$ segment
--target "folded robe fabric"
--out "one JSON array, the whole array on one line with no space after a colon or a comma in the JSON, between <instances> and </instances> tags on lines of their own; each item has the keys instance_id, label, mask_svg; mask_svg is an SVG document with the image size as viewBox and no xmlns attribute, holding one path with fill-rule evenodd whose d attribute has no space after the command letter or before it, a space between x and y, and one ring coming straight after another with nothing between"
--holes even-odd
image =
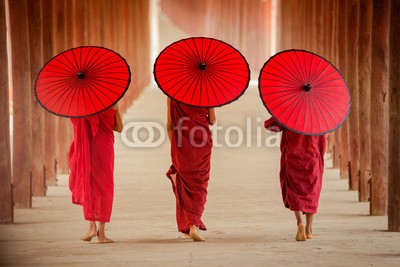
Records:
<instances>
[{"instance_id":1,"label":"folded robe fabric","mask_svg":"<svg viewBox=\"0 0 400 267\"><path fill-rule=\"evenodd\" d=\"M113 130L115 123L115 110L108 109L99 114L83 118L71 118L74 129L74 139L70 147L69 160L70 173L69 180L69 187L72 194L72 203L82 205L85 219L92 221L109 222L112 210L114 191L114 135Z\"/></svg>"},{"instance_id":2,"label":"folded robe fabric","mask_svg":"<svg viewBox=\"0 0 400 267\"><path fill-rule=\"evenodd\" d=\"M205 206L210 170L210 164L212 145L211 133L209 128L208 117L208 109L204 108L194 108L171 100L170 109L174 132L171 142L171 155L172 165L167 173L167 177L172 180L172 175L176 175L176 186L172 182L173 189L176 199L176 215L178 230L184 233L188 233L190 226L195 225L202 230L207 230L201 219Z\"/></svg>"},{"instance_id":3,"label":"folded robe fabric","mask_svg":"<svg viewBox=\"0 0 400 267\"><path fill-rule=\"evenodd\" d=\"M325 135L316 136L302 135L286 129L280 125L272 118L268 119L263 126L268 130L277 132L282 130L282 135L280 148L281 152L280 181L284 205L291 210L296 211L300 211L313 214L317 212L319 199L322 187L322 179L324 167L324 155L326 148L326 139Z\"/></svg>"}]
</instances>

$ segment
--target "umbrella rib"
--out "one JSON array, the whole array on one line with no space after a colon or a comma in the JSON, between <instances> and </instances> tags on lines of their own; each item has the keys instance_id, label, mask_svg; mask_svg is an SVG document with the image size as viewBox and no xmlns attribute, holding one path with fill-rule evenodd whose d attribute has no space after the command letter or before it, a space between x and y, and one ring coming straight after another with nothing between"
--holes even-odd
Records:
<instances>
[{"instance_id":1,"label":"umbrella rib","mask_svg":"<svg viewBox=\"0 0 400 267\"><path fill-rule=\"evenodd\" d=\"M106 86L105 86L101 83L106 83L104 82L100 83L97 81L93 79L92 78L91 83L92 83L97 85L109 91L110 92L111 92L116 95L118 96L120 95L116 92L112 90ZM119 87L124 88L123 86L119 86ZM107 83L110 84L112 83Z\"/></svg>"},{"instance_id":2,"label":"umbrella rib","mask_svg":"<svg viewBox=\"0 0 400 267\"><path fill-rule=\"evenodd\" d=\"M70 69L72 73L76 73L76 69L73 67L77 66L73 64L68 58L65 54L67 53L62 53L62 55L70 65ZM65 61L61 61L57 59L57 61L58 61L63 64L67 67L68 67L65 63ZM72 53L72 50L71 51Z\"/></svg>"},{"instance_id":3,"label":"umbrella rib","mask_svg":"<svg viewBox=\"0 0 400 267\"><path fill-rule=\"evenodd\" d=\"M208 62L213 62L214 58L214 57L218 55L218 53L216 53L217 50L221 44L221 42L217 42L217 44L211 52L211 53L208 58Z\"/></svg>"},{"instance_id":4,"label":"umbrella rib","mask_svg":"<svg viewBox=\"0 0 400 267\"><path fill-rule=\"evenodd\" d=\"M54 105L64 96L66 92L68 92L69 89L73 87L72 86L71 84L70 86L65 88L66 89L60 89L60 91L56 93L56 94L52 96L52 98L48 100L45 104L46 105L49 101L58 96L57 100L54 103L53 101L53 105L49 108L52 110L53 110Z\"/></svg>"},{"instance_id":5,"label":"umbrella rib","mask_svg":"<svg viewBox=\"0 0 400 267\"><path fill-rule=\"evenodd\" d=\"M97 91L103 95L111 102L113 102L113 101L107 94L106 95L102 89L97 86L97 83L94 83L92 80L91 82L87 82L90 87L90 90L91 88L92 92L94 92L92 87L94 87ZM105 107L107 106L105 105L104 105L102 101L101 101L97 95L96 93L95 95L103 105ZM110 92L115 93L114 91L110 90L109 90ZM105 87L103 87L107 89L109 88ZM99 85L101 86L100 83Z\"/></svg>"},{"instance_id":6,"label":"umbrella rib","mask_svg":"<svg viewBox=\"0 0 400 267\"><path fill-rule=\"evenodd\" d=\"M198 50L198 48L194 39L192 39L195 49L195 51L198 57L200 63L201 63L203 59L202 58ZM202 40L202 46L203 44L203 38Z\"/></svg>"},{"instance_id":7,"label":"umbrella rib","mask_svg":"<svg viewBox=\"0 0 400 267\"><path fill-rule=\"evenodd\" d=\"M65 92L59 97L63 97L64 99L64 100L61 105L61 106L58 111L60 114L62 109L66 103L66 101L71 94L73 90L70 89L74 87L73 86L72 84L70 87L63 91ZM66 93L68 92L67 96L65 97L64 98L65 93Z\"/></svg>"},{"instance_id":8,"label":"umbrella rib","mask_svg":"<svg viewBox=\"0 0 400 267\"><path fill-rule=\"evenodd\" d=\"M293 111L296 110L300 103L301 98L302 100L302 95L297 94L295 95L294 95L285 101L280 104L281 106L284 102L285 103L290 100L294 105L295 105L291 114L289 114L287 121L291 118L294 113ZM283 112L279 114L280 117L286 113L289 109L287 107ZM299 112L298 111L296 122L298 121ZM271 112L276 108L279 106L276 106Z\"/></svg>"},{"instance_id":9,"label":"umbrella rib","mask_svg":"<svg viewBox=\"0 0 400 267\"><path fill-rule=\"evenodd\" d=\"M61 83L58 84L44 89L40 90L40 94L46 94L41 98L45 99L48 96L54 92L58 90L64 90L59 88L70 88L68 87L69 83L68 82L64 82L64 83L61 84Z\"/></svg>"},{"instance_id":10,"label":"umbrella rib","mask_svg":"<svg viewBox=\"0 0 400 267\"><path fill-rule=\"evenodd\" d=\"M335 72L333 72L331 73L326 76L322 78L317 81L314 82L314 86L318 86L327 84L328 83L334 82L335 81L339 81L343 79L341 77L333 78L329 79L331 80L323 80L326 79L333 74L335 74Z\"/></svg>"},{"instance_id":11,"label":"umbrella rib","mask_svg":"<svg viewBox=\"0 0 400 267\"><path fill-rule=\"evenodd\" d=\"M340 117L340 114L335 110L338 108L342 110L344 110L339 107L333 102L329 99L325 97L322 95L314 95L315 98L320 99L322 98L326 100L327 102L324 103L324 105L319 105L322 106L332 119L333 120L336 122L337 122L335 118L332 116L331 111L332 111L337 114L336 115ZM329 111L326 106L327 106L331 109ZM316 102L318 103L322 102L320 101ZM335 106L332 106L333 105Z\"/></svg>"},{"instance_id":12,"label":"umbrella rib","mask_svg":"<svg viewBox=\"0 0 400 267\"><path fill-rule=\"evenodd\" d=\"M315 54L311 53L311 58L309 70L307 80L309 83L311 79L312 66L314 61L314 55Z\"/></svg>"},{"instance_id":13,"label":"umbrella rib","mask_svg":"<svg viewBox=\"0 0 400 267\"><path fill-rule=\"evenodd\" d=\"M86 56L82 65L82 69L85 73L86 71L86 69L88 65L87 66L88 62L88 60L91 50L92 52L92 47L89 47L88 49L88 53L87 51Z\"/></svg>"},{"instance_id":14,"label":"umbrella rib","mask_svg":"<svg viewBox=\"0 0 400 267\"><path fill-rule=\"evenodd\" d=\"M216 81L215 83L214 78L209 75L207 75L206 78L208 82L212 88L212 90L208 90L212 92L214 96L216 101L218 104L219 105L220 101L219 103L218 98L214 89L214 86L211 84L215 84L213 85L217 86ZM208 101L210 105L210 95L207 90Z\"/></svg>"},{"instance_id":15,"label":"umbrella rib","mask_svg":"<svg viewBox=\"0 0 400 267\"><path fill-rule=\"evenodd\" d=\"M103 106L104 107L106 107L103 103L98 97L97 94L95 94L92 87L90 86L91 84L87 82L84 82L82 85L82 87L86 88L92 92L92 96L93 94L99 101ZM90 101L92 104L94 110L97 111L98 111L98 110L95 105L93 101L92 97L89 97Z\"/></svg>"},{"instance_id":16,"label":"umbrella rib","mask_svg":"<svg viewBox=\"0 0 400 267\"><path fill-rule=\"evenodd\" d=\"M283 82L287 84L292 84L294 86L298 87L298 83L293 82L293 80L292 79L288 79L284 78L283 77L272 73L266 72L264 72L263 75L267 75L268 73L268 76L266 77L262 77L261 79L263 80L267 80L279 82ZM269 79L268 77L270 75L273 76L277 78L279 78L282 80L277 80Z\"/></svg>"},{"instance_id":17,"label":"umbrella rib","mask_svg":"<svg viewBox=\"0 0 400 267\"><path fill-rule=\"evenodd\" d=\"M331 66L328 64L330 63L326 64L326 66L319 72L317 76L313 78L313 79L310 83L310 84L314 84L315 82L328 67ZM322 58L321 61L323 61ZM325 60L324 63L326 63Z\"/></svg>"},{"instance_id":18,"label":"umbrella rib","mask_svg":"<svg viewBox=\"0 0 400 267\"><path fill-rule=\"evenodd\" d=\"M322 98L329 102L332 105L329 105L328 103L324 103L327 105L339 116L341 115L335 110L338 109L342 110L343 114L344 113L348 112L347 111L343 109L336 103L329 98L322 94L315 93L315 97L318 98ZM340 101L344 104L348 104L348 101ZM338 100L336 97L335 100Z\"/></svg>"},{"instance_id":19,"label":"umbrella rib","mask_svg":"<svg viewBox=\"0 0 400 267\"><path fill-rule=\"evenodd\" d=\"M278 61L275 59L274 61L279 65L286 71L285 75L290 78L293 78L289 80L293 80L293 79L299 83L300 85L301 83L301 81L291 72L292 71L288 69ZM282 70L280 70L271 65L268 67L271 67L275 69L281 73L282 73ZM286 74L290 74L290 76L288 75Z\"/></svg>"},{"instance_id":20,"label":"umbrella rib","mask_svg":"<svg viewBox=\"0 0 400 267\"><path fill-rule=\"evenodd\" d=\"M278 97L276 97L268 102L271 103L272 103L276 101L282 99L280 98L284 98L286 99L287 97L291 97L288 99L292 99L297 95L299 94L295 93L297 94L291 93L285 93L287 94L282 94ZM287 101L283 102L284 103Z\"/></svg>"},{"instance_id":21,"label":"umbrella rib","mask_svg":"<svg viewBox=\"0 0 400 267\"><path fill-rule=\"evenodd\" d=\"M296 77L296 79L300 84L304 84L302 80L301 81L301 76L298 72L297 69L294 69L285 58L282 58L282 62L283 60L289 69L290 67L290 70L285 68L285 70L288 70L291 75L292 73L293 77ZM289 57L294 66L295 66L295 64L292 58L293 57ZM279 60L277 60L275 61L279 63L280 65L281 63L277 61ZM284 66L282 65L281 65L282 67Z\"/></svg>"},{"instance_id":22,"label":"umbrella rib","mask_svg":"<svg viewBox=\"0 0 400 267\"><path fill-rule=\"evenodd\" d=\"M329 129L329 126L328 121L327 121L325 116L317 102L315 97L316 96L312 95L311 100L312 103L315 111L317 115L319 111L319 113L325 122L325 123L328 127ZM321 124L319 123L320 132L322 132ZM319 117L318 115L317 118ZM318 111L317 109L318 107Z\"/></svg>"},{"instance_id":23,"label":"umbrella rib","mask_svg":"<svg viewBox=\"0 0 400 267\"><path fill-rule=\"evenodd\" d=\"M304 96L306 94L302 93L301 96L300 96L297 104L296 107L301 103L303 102ZM296 126L299 121L300 111L297 113L297 117L293 128L296 128Z\"/></svg>"},{"instance_id":24,"label":"umbrella rib","mask_svg":"<svg viewBox=\"0 0 400 267\"><path fill-rule=\"evenodd\" d=\"M56 94L53 94L52 97L55 95L58 95L57 90L67 90L68 88L68 86L64 86L64 85L61 87L63 89L60 89L60 86L52 86L55 88L50 88L53 90L49 91L47 91L47 87L45 92L45 90L41 90L40 92L41 94L45 93L45 94L42 99L43 101L42 101L44 105L48 105L47 104L51 99L52 98L48 98L47 102L44 102L44 100L45 100L47 96L48 97L54 92L56 92ZM68 85L67 82L65 85ZM64 89L65 88L67 89Z\"/></svg>"},{"instance_id":25,"label":"umbrella rib","mask_svg":"<svg viewBox=\"0 0 400 267\"><path fill-rule=\"evenodd\" d=\"M67 60L69 64L68 66L65 61L62 61L57 58L54 58L54 62L55 61L63 65L62 66L62 67L58 65L53 65L53 62L50 62L50 64L46 66L54 68L56 68L60 70L65 71L60 73L75 73L75 69L74 71L73 66L68 60L64 54L62 54ZM49 71L45 71L45 73L47 72Z\"/></svg>"},{"instance_id":26,"label":"umbrella rib","mask_svg":"<svg viewBox=\"0 0 400 267\"><path fill-rule=\"evenodd\" d=\"M215 86L216 87L213 86L213 90L215 97L216 100L219 106L220 102L216 93L216 91L217 89L220 93L225 99L226 100L228 100L228 98L224 92L220 87L219 85L223 86L222 82L213 75L209 75L210 80ZM214 88L216 88L216 90L214 90ZM229 92L231 91L226 91Z\"/></svg>"},{"instance_id":27,"label":"umbrella rib","mask_svg":"<svg viewBox=\"0 0 400 267\"><path fill-rule=\"evenodd\" d=\"M195 79L195 83L196 83L192 91L192 93L191 98L189 103L191 104L193 103L193 99L196 93L196 89L199 83L200 83L200 100L201 98L201 78L198 77L202 75L199 73L196 74L197 79ZM184 96L186 96L186 94L187 94L189 90L186 91Z\"/></svg>"},{"instance_id":28,"label":"umbrella rib","mask_svg":"<svg viewBox=\"0 0 400 267\"><path fill-rule=\"evenodd\" d=\"M107 58L107 51L101 51L100 49L96 51L95 52L89 60L90 64L88 64L87 68L84 72L89 73L98 68L101 67L104 62L110 58L108 56ZM113 51L110 57L111 58L114 57ZM100 52L105 52L103 53Z\"/></svg>"},{"instance_id":29,"label":"umbrella rib","mask_svg":"<svg viewBox=\"0 0 400 267\"><path fill-rule=\"evenodd\" d=\"M165 51L162 53L160 58L163 59L176 60L176 58L180 59L184 62L188 62L188 59L190 64L190 66L196 63L196 59L193 55L189 54L187 50L183 47L180 45L177 46L181 49L179 50L174 47L170 47L168 48L172 51L178 52L176 53L172 53L169 51ZM173 58L168 58L168 56L170 56Z\"/></svg>"},{"instance_id":30,"label":"umbrella rib","mask_svg":"<svg viewBox=\"0 0 400 267\"><path fill-rule=\"evenodd\" d=\"M192 86L195 81L196 81L196 77L198 77L198 73L194 73L190 75L194 77L190 79L189 78L188 76L187 79L191 81L189 85L184 93L182 97L182 99L185 98L186 95L193 86ZM173 96L174 98L176 95L180 90L179 91L177 90ZM184 87L182 86L179 88L181 89Z\"/></svg>"},{"instance_id":31,"label":"umbrella rib","mask_svg":"<svg viewBox=\"0 0 400 267\"><path fill-rule=\"evenodd\" d=\"M237 91L241 91L241 89L235 88L237 87L233 84L227 79L223 81L227 83L232 87L230 88L232 88L236 90ZM213 78L214 79L222 85L224 84L218 79L217 78L215 74L210 74L210 78ZM225 91L229 93L230 93L231 96L234 97L234 95L231 91L227 90ZM218 88L222 94L226 97L222 90L218 87ZM220 75L219 77L221 77ZM226 99L228 99L227 97Z\"/></svg>"},{"instance_id":32,"label":"umbrella rib","mask_svg":"<svg viewBox=\"0 0 400 267\"><path fill-rule=\"evenodd\" d=\"M299 88L299 85L293 84L289 82L291 81L281 80L266 79L265 78L261 80L266 81L270 84L279 83L277 84L279 85L271 85L269 86L277 87L281 87L279 84L283 84L287 87ZM285 86L282 86L282 88L283 87Z\"/></svg>"},{"instance_id":33,"label":"umbrella rib","mask_svg":"<svg viewBox=\"0 0 400 267\"><path fill-rule=\"evenodd\" d=\"M296 50L294 53L298 61L298 65L297 63L296 65L292 57L290 57L293 63L296 68L296 69L298 72L298 73L301 77L303 81L303 84L306 84L307 83L306 78L305 71L304 73L303 65L300 60L299 56L298 55Z\"/></svg>"},{"instance_id":34,"label":"umbrella rib","mask_svg":"<svg viewBox=\"0 0 400 267\"><path fill-rule=\"evenodd\" d=\"M80 70L76 57L75 53L75 49L72 49L71 52L72 53L75 64L76 70L79 71Z\"/></svg>"},{"instance_id":35,"label":"umbrella rib","mask_svg":"<svg viewBox=\"0 0 400 267\"><path fill-rule=\"evenodd\" d=\"M297 90L282 90L284 91L274 92L268 92L262 93L262 96L267 96L277 94L285 96L296 93L297 94L297 92L296 92ZM280 96L276 98L273 99L276 99L280 97ZM283 93L288 93L284 95Z\"/></svg>"},{"instance_id":36,"label":"umbrella rib","mask_svg":"<svg viewBox=\"0 0 400 267\"><path fill-rule=\"evenodd\" d=\"M325 117L325 114L329 115L333 121L335 121L335 123L337 123L336 118L335 120L331 113L330 110L329 110L324 106L326 105L322 105L318 104L320 102L316 100L316 102L320 111L323 116L327 126L328 126L329 129L329 125ZM321 106L325 111L324 113L321 108ZM335 111L336 114L336 111L334 109L332 110ZM331 105L330 108L332 109Z\"/></svg>"},{"instance_id":37,"label":"umbrella rib","mask_svg":"<svg viewBox=\"0 0 400 267\"><path fill-rule=\"evenodd\" d=\"M71 110L71 108L73 101L72 101L74 98L76 94L77 90L70 90L73 91L73 96L72 94L71 100L68 107L68 114L70 114Z\"/></svg>"}]
</instances>

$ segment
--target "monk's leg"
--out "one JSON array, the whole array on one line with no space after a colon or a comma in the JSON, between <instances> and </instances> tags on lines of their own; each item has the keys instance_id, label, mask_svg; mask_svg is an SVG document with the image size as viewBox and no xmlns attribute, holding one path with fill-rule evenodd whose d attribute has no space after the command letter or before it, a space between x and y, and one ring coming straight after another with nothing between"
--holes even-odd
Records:
<instances>
[{"instance_id":1,"label":"monk's leg","mask_svg":"<svg viewBox=\"0 0 400 267\"><path fill-rule=\"evenodd\" d=\"M306 235L307 239L312 239L313 237L312 230L312 226L314 214L307 213L306 216L306 227L305 232L306 230Z\"/></svg>"},{"instance_id":2,"label":"monk's leg","mask_svg":"<svg viewBox=\"0 0 400 267\"><path fill-rule=\"evenodd\" d=\"M174 187L176 187L176 173L172 174L170 176L173 183Z\"/></svg>"},{"instance_id":3,"label":"monk's leg","mask_svg":"<svg viewBox=\"0 0 400 267\"><path fill-rule=\"evenodd\" d=\"M294 238L298 241L306 241L306 237L305 228L304 224L302 220L302 212L300 211L294 211L295 217L296 217L298 230L297 231L296 238Z\"/></svg>"},{"instance_id":4,"label":"monk's leg","mask_svg":"<svg viewBox=\"0 0 400 267\"><path fill-rule=\"evenodd\" d=\"M205 241L205 239L201 237L200 233L199 235L199 230L197 226L193 225L190 228L189 235L190 239L191 237L193 241L201 241L199 242Z\"/></svg>"},{"instance_id":5,"label":"monk's leg","mask_svg":"<svg viewBox=\"0 0 400 267\"><path fill-rule=\"evenodd\" d=\"M81 240L89 242L92 238L96 236L96 231L97 233L96 226L96 225L94 221L89 221L89 227L88 231L85 236L81 237Z\"/></svg>"},{"instance_id":6,"label":"monk's leg","mask_svg":"<svg viewBox=\"0 0 400 267\"><path fill-rule=\"evenodd\" d=\"M111 243L114 241L110 239L108 239L105 235L105 222L100 222L99 224L99 228L97 233L98 243Z\"/></svg>"}]
</instances>

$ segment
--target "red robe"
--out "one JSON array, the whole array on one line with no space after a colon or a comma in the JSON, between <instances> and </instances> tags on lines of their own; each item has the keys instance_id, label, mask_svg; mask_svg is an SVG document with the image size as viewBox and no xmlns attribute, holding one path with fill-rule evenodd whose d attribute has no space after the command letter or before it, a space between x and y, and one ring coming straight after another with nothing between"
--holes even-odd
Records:
<instances>
[{"instance_id":1,"label":"red robe","mask_svg":"<svg viewBox=\"0 0 400 267\"><path fill-rule=\"evenodd\" d=\"M171 155L172 165L167 173L167 177L172 180L171 175L176 174L176 186L172 183L173 189L176 199L176 215L178 230L184 233L188 233L190 226L195 225L202 230L207 230L201 219L206 201L207 192L210 170L210 164L212 145L211 133L209 128L208 113L208 109L204 108L195 108L184 105L171 100L170 110L174 132L171 142Z\"/></svg>"},{"instance_id":2,"label":"red robe","mask_svg":"<svg viewBox=\"0 0 400 267\"><path fill-rule=\"evenodd\" d=\"M85 219L90 221L109 222L112 210L114 191L114 135L113 130L115 123L115 110L109 109L101 113L85 118L71 118L74 129L74 139L70 147L69 162L70 171L69 182L69 187L72 193L72 203L82 205Z\"/></svg>"},{"instance_id":3,"label":"red robe","mask_svg":"<svg viewBox=\"0 0 400 267\"><path fill-rule=\"evenodd\" d=\"M302 135L286 129L281 126L271 118L265 122L265 128L274 132L282 131L281 146L280 144L281 156L280 181L284 206L293 211L300 211L313 214L317 212L319 198L322 187L322 179L324 167L324 155L326 147L326 139L325 135L315 136Z\"/></svg>"}]
</instances>

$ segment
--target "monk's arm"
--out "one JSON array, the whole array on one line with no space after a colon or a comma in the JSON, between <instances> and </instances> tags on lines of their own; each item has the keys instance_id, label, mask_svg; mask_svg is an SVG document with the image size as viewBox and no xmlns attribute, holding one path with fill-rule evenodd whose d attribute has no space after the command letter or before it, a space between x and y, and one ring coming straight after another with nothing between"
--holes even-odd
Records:
<instances>
[{"instance_id":1,"label":"monk's arm","mask_svg":"<svg viewBox=\"0 0 400 267\"><path fill-rule=\"evenodd\" d=\"M170 112L170 98L167 98L167 129L168 135L170 142L172 139L173 133L173 129L172 120Z\"/></svg>"},{"instance_id":2,"label":"monk's arm","mask_svg":"<svg viewBox=\"0 0 400 267\"><path fill-rule=\"evenodd\" d=\"M214 108L210 108L209 111L208 116L208 120L210 125L214 125L216 121L216 117Z\"/></svg>"},{"instance_id":3,"label":"monk's arm","mask_svg":"<svg viewBox=\"0 0 400 267\"><path fill-rule=\"evenodd\" d=\"M123 128L123 124L120 113L119 114L118 106L116 105L114 105L113 108L116 112L115 113L115 125L113 130L118 132L122 132Z\"/></svg>"}]
</instances>

